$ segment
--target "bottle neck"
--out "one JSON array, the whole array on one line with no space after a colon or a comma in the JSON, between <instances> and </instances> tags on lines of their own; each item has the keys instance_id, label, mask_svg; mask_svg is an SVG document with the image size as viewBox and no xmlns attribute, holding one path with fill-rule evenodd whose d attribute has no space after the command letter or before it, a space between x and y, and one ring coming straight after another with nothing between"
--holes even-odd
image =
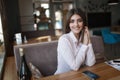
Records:
<instances>
[{"instance_id":1,"label":"bottle neck","mask_svg":"<svg viewBox=\"0 0 120 80\"><path fill-rule=\"evenodd\" d=\"M24 53L21 57L21 63L25 61L25 58Z\"/></svg>"}]
</instances>

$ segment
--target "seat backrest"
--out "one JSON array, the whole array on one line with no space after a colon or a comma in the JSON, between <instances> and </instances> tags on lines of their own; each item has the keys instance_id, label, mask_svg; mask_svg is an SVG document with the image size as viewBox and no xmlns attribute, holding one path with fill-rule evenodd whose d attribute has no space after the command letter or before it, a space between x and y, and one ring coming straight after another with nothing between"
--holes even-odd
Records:
<instances>
[{"instance_id":1,"label":"seat backrest","mask_svg":"<svg viewBox=\"0 0 120 80\"><path fill-rule=\"evenodd\" d=\"M45 76L51 75L54 74L55 70L56 72L57 66L57 46L58 42L56 41L52 41L50 42L36 43L30 44L20 45L14 46L14 52L16 64L17 71L19 72L20 62L19 48L23 48L24 49L25 57L28 65L29 61L30 62L39 69L41 73Z\"/></svg>"},{"instance_id":2,"label":"seat backrest","mask_svg":"<svg viewBox=\"0 0 120 80\"><path fill-rule=\"evenodd\" d=\"M104 43L102 37L103 36L91 36L91 41L93 48L96 58L97 59L104 59L105 58L104 51L105 53L104 47Z\"/></svg>"},{"instance_id":3,"label":"seat backrest","mask_svg":"<svg viewBox=\"0 0 120 80\"><path fill-rule=\"evenodd\" d=\"M31 62L33 65L37 67L44 76L53 75L55 72L57 68L57 49L58 41L51 41L51 42L35 43L31 44L19 45L14 46L14 53L16 64L17 71L19 72L20 63L20 59L19 48L23 48L24 50L25 56L27 63ZM102 55L102 58L103 56L102 54L104 53L104 46L103 41L101 36L91 36L91 43L92 41L93 48L95 55L98 55L95 57L100 58L101 56L99 55Z\"/></svg>"},{"instance_id":4,"label":"seat backrest","mask_svg":"<svg viewBox=\"0 0 120 80\"><path fill-rule=\"evenodd\" d=\"M112 44L117 43L117 39L113 36L115 35L111 33L110 28L103 28L101 31L104 43L108 44Z\"/></svg>"}]
</instances>

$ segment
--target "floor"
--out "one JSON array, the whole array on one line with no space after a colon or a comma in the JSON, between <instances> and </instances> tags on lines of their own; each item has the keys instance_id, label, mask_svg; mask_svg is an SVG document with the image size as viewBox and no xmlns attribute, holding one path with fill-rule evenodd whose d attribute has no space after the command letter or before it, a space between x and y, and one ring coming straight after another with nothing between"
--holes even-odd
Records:
<instances>
[{"instance_id":1,"label":"floor","mask_svg":"<svg viewBox=\"0 0 120 80\"><path fill-rule=\"evenodd\" d=\"M15 61L14 57L8 57L6 62L5 65L5 70L3 80L18 80L17 73L16 72Z\"/></svg>"}]
</instances>

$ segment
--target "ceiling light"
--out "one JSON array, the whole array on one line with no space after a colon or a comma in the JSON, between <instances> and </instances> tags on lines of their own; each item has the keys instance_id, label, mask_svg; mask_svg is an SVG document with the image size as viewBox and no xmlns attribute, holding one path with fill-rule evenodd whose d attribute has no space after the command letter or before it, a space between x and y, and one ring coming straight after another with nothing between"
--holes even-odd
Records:
<instances>
[{"instance_id":1,"label":"ceiling light","mask_svg":"<svg viewBox=\"0 0 120 80\"><path fill-rule=\"evenodd\" d=\"M119 0L109 0L108 3L108 5L115 5L119 3Z\"/></svg>"}]
</instances>

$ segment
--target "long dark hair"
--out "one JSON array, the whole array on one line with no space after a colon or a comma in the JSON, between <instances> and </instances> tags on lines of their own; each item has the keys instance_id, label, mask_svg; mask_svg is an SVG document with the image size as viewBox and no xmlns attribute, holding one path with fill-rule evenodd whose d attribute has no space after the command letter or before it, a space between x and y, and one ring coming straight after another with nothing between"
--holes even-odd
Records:
<instances>
[{"instance_id":1,"label":"long dark hair","mask_svg":"<svg viewBox=\"0 0 120 80\"><path fill-rule=\"evenodd\" d=\"M79 8L73 8L75 9L71 9L68 13L67 16L67 20L65 33L69 33L71 31L69 26L70 20L70 18L73 16L71 15L78 14L83 20L83 24L85 27L86 23L86 15L84 11L83 11Z\"/></svg>"}]
</instances>

